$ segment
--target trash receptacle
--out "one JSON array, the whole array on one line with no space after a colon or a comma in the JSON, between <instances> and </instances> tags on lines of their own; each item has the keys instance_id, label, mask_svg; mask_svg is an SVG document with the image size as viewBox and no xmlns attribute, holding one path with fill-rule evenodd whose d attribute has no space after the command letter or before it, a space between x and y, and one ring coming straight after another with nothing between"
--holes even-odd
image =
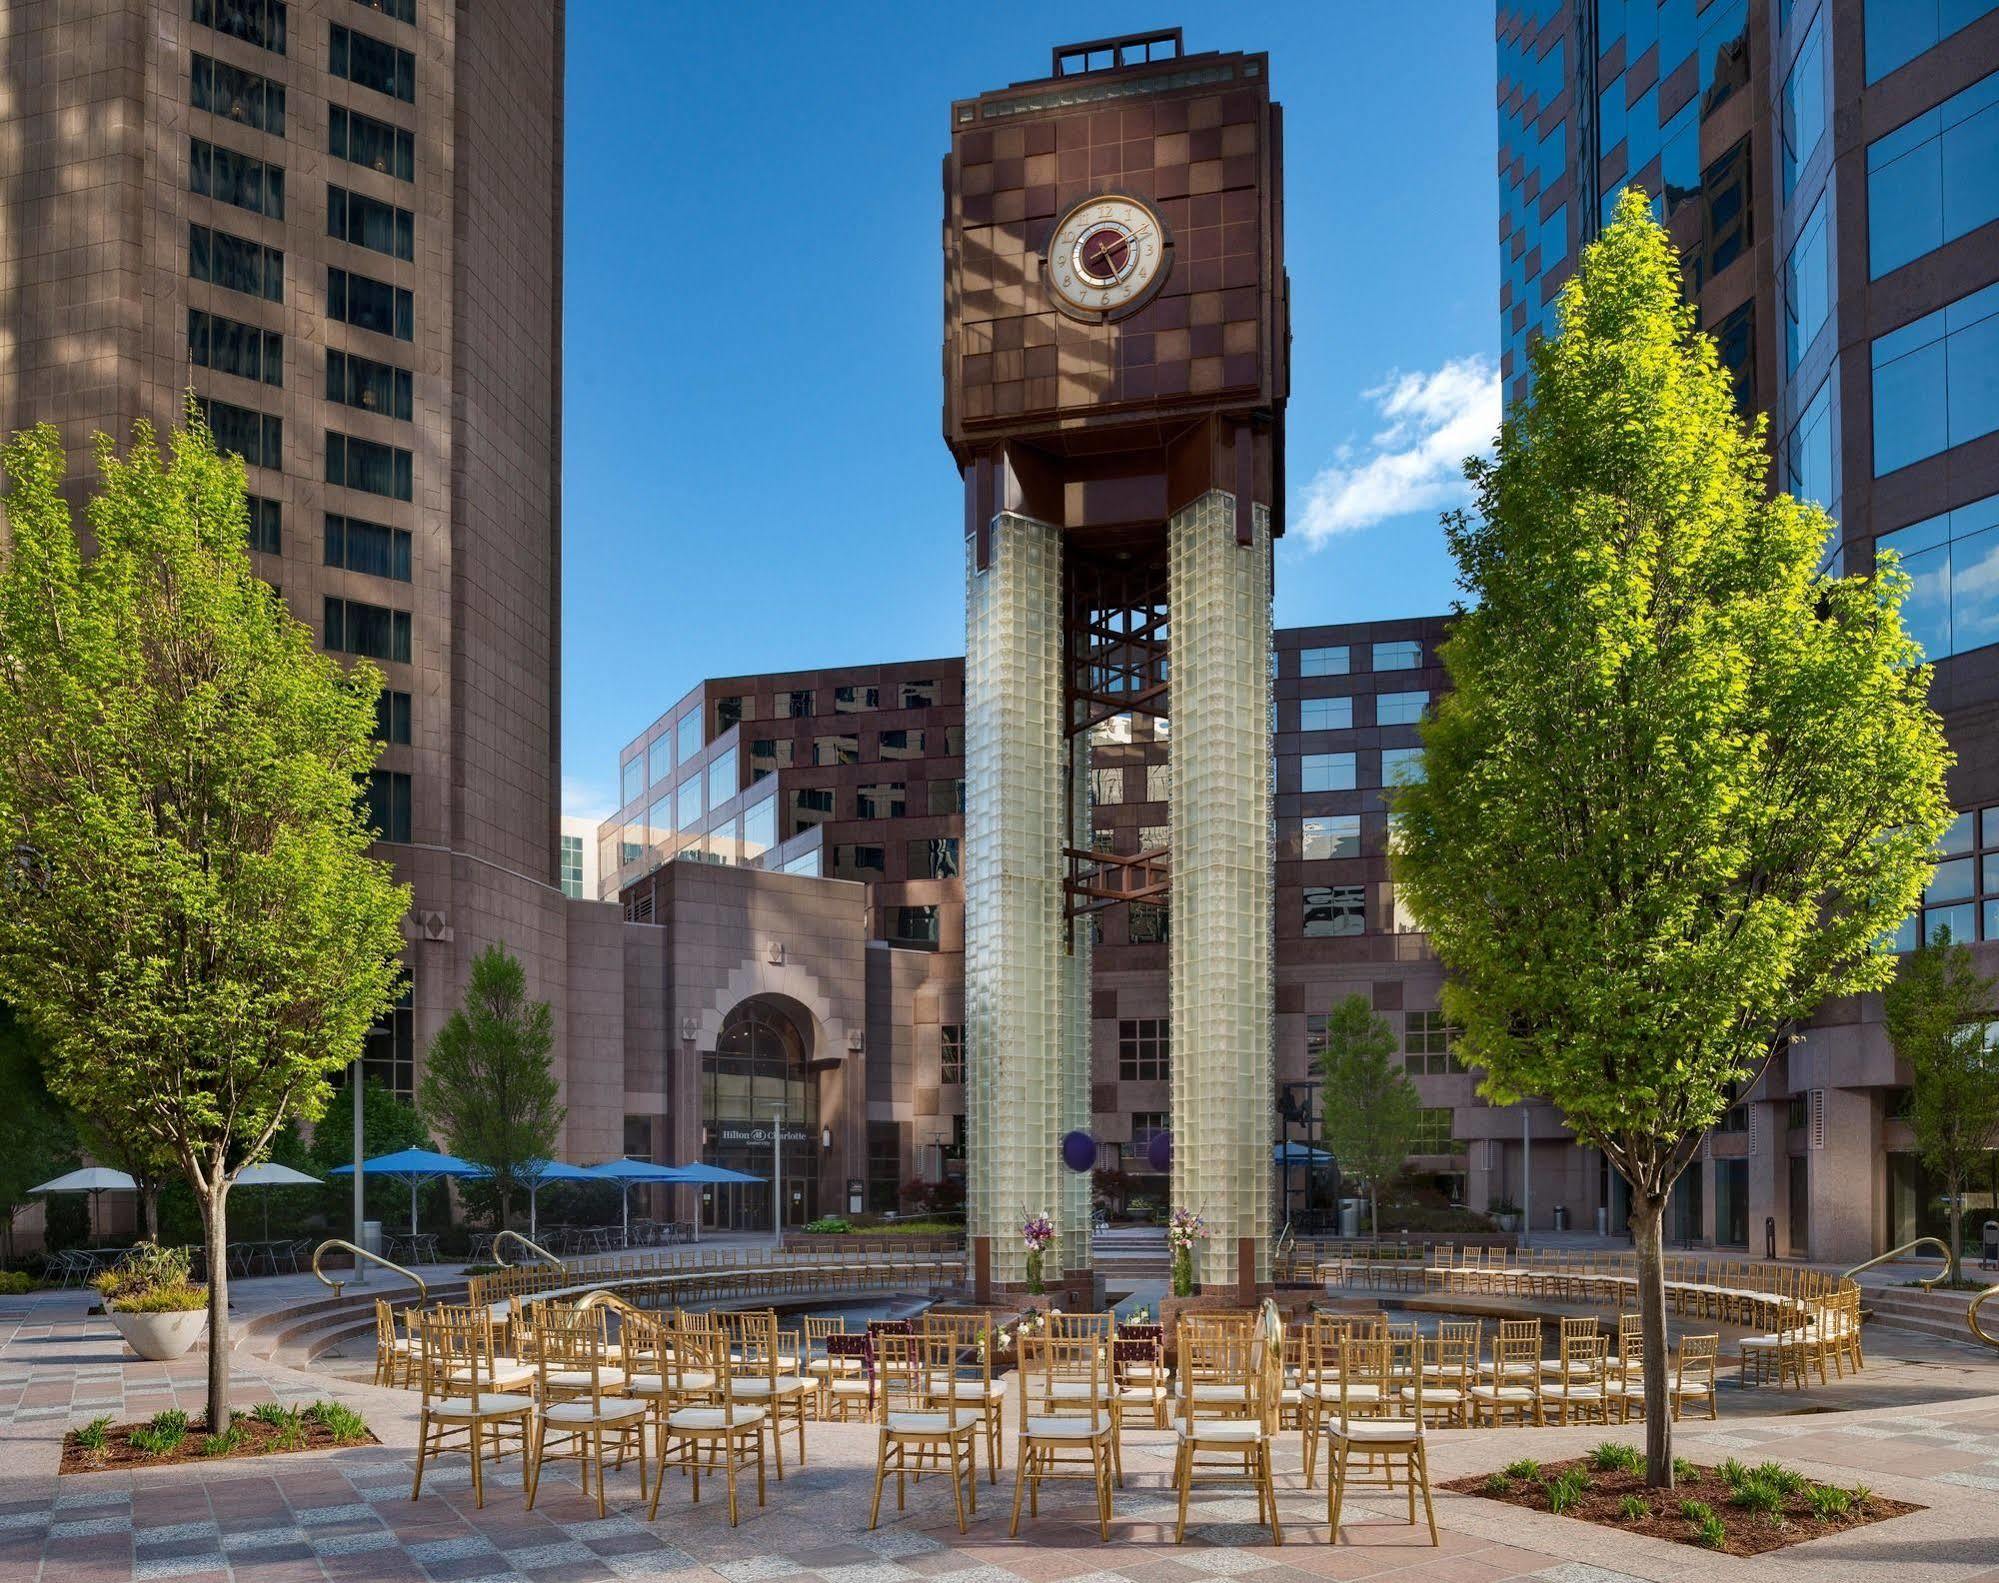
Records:
<instances>
[{"instance_id":1,"label":"trash receptacle","mask_svg":"<svg viewBox=\"0 0 1999 1583\"><path fill-rule=\"evenodd\" d=\"M1361 1200L1349 1198L1341 1201L1340 1208L1340 1236L1348 1239L1357 1238L1361 1233Z\"/></svg>"},{"instance_id":2,"label":"trash receptacle","mask_svg":"<svg viewBox=\"0 0 1999 1583\"><path fill-rule=\"evenodd\" d=\"M1609 1212L1607 1206L1597 1206L1595 1213L1595 1222L1596 1234L1600 1237L1607 1237L1609 1233Z\"/></svg>"},{"instance_id":3,"label":"trash receptacle","mask_svg":"<svg viewBox=\"0 0 1999 1583\"><path fill-rule=\"evenodd\" d=\"M1999 1267L1999 1221L1989 1220L1983 1224L1981 1266L1988 1268Z\"/></svg>"},{"instance_id":4,"label":"trash receptacle","mask_svg":"<svg viewBox=\"0 0 1999 1583\"><path fill-rule=\"evenodd\" d=\"M377 1220L363 1220L362 1246L370 1253L379 1256L382 1252L382 1223Z\"/></svg>"},{"instance_id":5,"label":"trash receptacle","mask_svg":"<svg viewBox=\"0 0 1999 1583\"><path fill-rule=\"evenodd\" d=\"M1569 1228L1569 1212L1566 1205L1558 1204L1553 1209L1553 1229L1558 1232L1566 1232Z\"/></svg>"}]
</instances>

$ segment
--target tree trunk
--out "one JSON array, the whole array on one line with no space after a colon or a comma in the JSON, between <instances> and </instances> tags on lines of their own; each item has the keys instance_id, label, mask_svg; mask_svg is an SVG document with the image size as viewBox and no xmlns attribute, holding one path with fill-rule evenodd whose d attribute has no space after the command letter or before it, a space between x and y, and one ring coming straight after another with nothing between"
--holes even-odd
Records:
<instances>
[{"instance_id":1,"label":"tree trunk","mask_svg":"<svg viewBox=\"0 0 1999 1583\"><path fill-rule=\"evenodd\" d=\"M1637 1294L1642 1322L1642 1360L1644 1392L1646 1476L1648 1487L1664 1489L1673 1488L1672 1450L1662 1246L1663 1198L1635 1195L1630 1223L1637 1252Z\"/></svg>"},{"instance_id":2,"label":"tree trunk","mask_svg":"<svg viewBox=\"0 0 1999 1583\"><path fill-rule=\"evenodd\" d=\"M140 1198L142 1209L143 1235L146 1240L157 1243L159 1238L158 1223L158 1202L160 1188L156 1185L146 1184L141 1187Z\"/></svg>"},{"instance_id":3,"label":"tree trunk","mask_svg":"<svg viewBox=\"0 0 1999 1583\"><path fill-rule=\"evenodd\" d=\"M230 1422L229 1393L230 1344L229 1339L226 1198L226 1188L217 1185L202 1201L208 1281L208 1333L207 1424L209 1434L225 1434Z\"/></svg>"},{"instance_id":4,"label":"tree trunk","mask_svg":"<svg viewBox=\"0 0 1999 1583\"><path fill-rule=\"evenodd\" d=\"M1378 1244L1379 1238L1378 1189L1371 1180L1369 1186L1371 1235L1374 1242Z\"/></svg>"}]
</instances>

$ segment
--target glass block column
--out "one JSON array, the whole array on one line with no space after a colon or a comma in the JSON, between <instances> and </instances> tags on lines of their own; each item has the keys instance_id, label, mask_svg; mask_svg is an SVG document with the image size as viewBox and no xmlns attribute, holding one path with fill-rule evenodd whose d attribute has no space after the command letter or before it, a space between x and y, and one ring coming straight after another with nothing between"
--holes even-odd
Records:
<instances>
[{"instance_id":1,"label":"glass block column","mask_svg":"<svg viewBox=\"0 0 1999 1583\"><path fill-rule=\"evenodd\" d=\"M1058 528L1003 512L993 519L989 566L978 571L971 540L967 545L967 649L965 695L966 805L963 874L966 901L965 1000L968 1071L968 1234L991 1240L993 1282L1016 1286L1025 1281L1025 1252L1017 1232L1024 1216L1044 1211L1056 1217L1059 1239L1043 1258L1045 1280L1088 1264L1088 1227L1069 1206L1059 1141L1071 1125L1088 1125L1088 1062L1075 1047L1075 969L1063 946L1063 848L1070 825L1070 769L1065 731L1062 551ZM1077 1073L1079 1067L1084 1119L1073 1121Z\"/></svg>"},{"instance_id":2,"label":"glass block column","mask_svg":"<svg viewBox=\"0 0 1999 1583\"><path fill-rule=\"evenodd\" d=\"M1267 508L1256 506L1250 545L1237 544L1234 496L1213 490L1175 514L1168 524L1173 782L1169 811L1172 876L1170 952L1174 1202L1205 1217L1210 1237L1197 1253L1196 1277L1208 1291L1269 1283L1273 1180L1274 1002L1272 802L1270 741L1271 553ZM1243 1238L1254 1240L1253 1268L1238 1267Z\"/></svg>"}]
</instances>

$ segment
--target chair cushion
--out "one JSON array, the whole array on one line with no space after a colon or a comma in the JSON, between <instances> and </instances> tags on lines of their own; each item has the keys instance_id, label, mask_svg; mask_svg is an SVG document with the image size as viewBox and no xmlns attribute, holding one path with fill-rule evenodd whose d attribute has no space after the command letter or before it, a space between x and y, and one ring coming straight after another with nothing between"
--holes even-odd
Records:
<instances>
[{"instance_id":1,"label":"chair cushion","mask_svg":"<svg viewBox=\"0 0 1999 1583\"><path fill-rule=\"evenodd\" d=\"M1465 1400L1464 1393L1456 1387L1435 1384L1425 1386L1422 1392L1422 1399L1427 1403L1459 1404ZM1416 1393L1413 1387L1403 1387L1401 1394L1405 1400L1415 1400Z\"/></svg>"},{"instance_id":2,"label":"chair cushion","mask_svg":"<svg viewBox=\"0 0 1999 1583\"><path fill-rule=\"evenodd\" d=\"M482 1392L475 1411L470 1397L457 1397L434 1401L427 1408L432 1417L456 1421L468 1421L476 1417L480 1418L515 1415L533 1410L536 1404L532 1397L524 1394Z\"/></svg>"},{"instance_id":3,"label":"chair cushion","mask_svg":"<svg viewBox=\"0 0 1999 1583\"><path fill-rule=\"evenodd\" d=\"M641 1401L606 1397L597 1407L585 1398L554 1404L545 1409L544 1418L552 1424L580 1425L621 1423L641 1417L649 1410L647 1404Z\"/></svg>"},{"instance_id":4,"label":"chair cushion","mask_svg":"<svg viewBox=\"0 0 1999 1583\"><path fill-rule=\"evenodd\" d=\"M1338 1382L1334 1381L1320 1385L1308 1384L1300 1388L1300 1397L1332 1403L1339 1401L1340 1393ZM1347 1391L1347 1400L1351 1402L1372 1402L1380 1399L1380 1387L1372 1383L1356 1383L1349 1384Z\"/></svg>"},{"instance_id":5,"label":"chair cushion","mask_svg":"<svg viewBox=\"0 0 1999 1583\"><path fill-rule=\"evenodd\" d=\"M731 1383L731 1394L738 1399L768 1397L774 1394L781 1396L795 1393L804 1389L807 1382L801 1377L794 1375L779 1375L774 1382L769 1378L732 1378Z\"/></svg>"},{"instance_id":6,"label":"chair cushion","mask_svg":"<svg viewBox=\"0 0 1999 1583\"><path fill-rule=\"evenodd\" d=\"M1005 1381L963 1380L949 1382L940 1378L931 1380L928 1393L939 1398L951 1393L960 1401L1003 1400L1006 1393Z\"/></svg>"},{"instance_id":7,"label":"chair cushion","mask_svg":"<svg viewBox=\"0 0 1999 1583\"><path fill-rule=\"evenodd\" d=\"M1532 1387L1525 1385L1505 1385L1497 1386L1481 1384L1473 1387L1472 1392L1474 1399L1487 1402L1504 1402L1527 1403L1535 1400L1537 1393Z\"/></svg>"},{"instance_id":8,"label":"chair cushion","mask_svg":"<svg viewBox=\"0 0 1999 1583\"><path fill-rule=\"evenodd\" d=\"M981 1427L981 1420L976 1417L961 1417L954 1429L946 1412L897 1412L887 1415L886 1431L892 1435L934 1436L945 1437L954 1434L968 1434Z\"/></svg>"},{"instance_id":9,"label":"chair cushion","mask_svg":"<svg viewBox=\"0 0 1999 1583\"><path fill-rule=\"evenodd\" d=\"M1217 1383L1194 1383L1191 1388L1191 1399L1198 1403L1245 1403L1248 1399L1248 1384Z\"/></svg>"},{"instance_id":10,"label":"chair cushion","mask_svg":"<svg viewBox=\"0 0 1999 1583\"><path fill-rule=\"evenodd\" d=\"M1100 1418L1094 1429L1088 1417L1052 1417L1030 1416L1026 1422L1026 1435L1031 1439L1086 1440L1109 1434L1111 1427L1108 1418Z\"/></svg>"},{"instance_id":11,"label":"chair cushion","mask_svg":"<svg viewBox=\"0 0 1999 1583\"><path fill-rule=\"evenodd\" d=\"M1357 1443L1414 1443L1422 1438L1422 1426L1412 1420L1390 1419L1352 1419L1329 1427L1329 1433L1333 1439Z\"/></svg>"},{"instance_id":12,"label":"chair cushion","mask_svg":"<svg viewBox=\"0 0 1999 1583\"><path fill-rule=\"evenodd\" d=\"M591 1373L587 1370L550 1369L542 1382L547 1388L566 1390L589 1390L592 1383ZM596 1377L598 1386L606 1391L620 1388L625 1377L622 1369L607 1367L599 1370Z\"/></svg>"},{"instance_id":13,"label":"chair cushion","mask_svg":"<svg viewBox=\"0 0 1999 1583\"><path fill-rule=\"evenodd\" d=\"M668 1430L686 1433L715 1432L731 1426L723 1408L691 1408L677 1409L667 1415ZM754 1428L762 1423L765 1417L765 1409L753 1407L735 1409L732 1426L738 1430Z\"/></svg>"},{"instance_id":14,"label":"chair cushion","mask_svg":"<svg viewBox=\"0 0 1999 1583\"><path fill-rule=\"evenodd\" d=\"M1092 1393L1092 1386L1087 1382L1054 1381L1049 1383L1044 1394L1045 1399L1055 1401L1087 1401ZM1098 1383L1095 1394L1101 1399L1108 1399L1115 1391L1114 1382L1106 1379Z\"/></svg>"},{"instance_id":15,"label":"chair cushion","mask_svg":"<svg viewBox=\"0 0 1999 1583\"><path fill-rule=\"evenodd\" d=\"M1258 1421L1249 1419L1204 1419L1176 1426L1176 1434L1183 1442L1231 1445L1253 1444L1264 1438L1262 1426Z\"/></svg>"}]
</instances>

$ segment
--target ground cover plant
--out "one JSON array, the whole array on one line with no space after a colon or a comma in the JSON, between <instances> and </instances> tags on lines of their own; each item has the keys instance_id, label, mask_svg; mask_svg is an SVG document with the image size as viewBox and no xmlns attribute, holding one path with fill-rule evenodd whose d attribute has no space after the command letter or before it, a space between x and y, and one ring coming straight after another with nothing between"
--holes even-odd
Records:
<instances>
[{"instance_id":1,"label":"ground cover plant","mask_svg":"<svg viewBox=\"0 0 1999 1583\"><path fill-rule=\"evenodd\" d=\"M164 1410L145 1420L115 1425L108 1415L95 1418L65 1435L60 1473L68 1474L171 1464L192 1460L213 1460L325 1449L376 1442L361 1415L343 1404L324 1399L301 1407L267 1401L233 1416L227 1428L215 1434L179 1409Z\"/></svg>"}]
</instances>

